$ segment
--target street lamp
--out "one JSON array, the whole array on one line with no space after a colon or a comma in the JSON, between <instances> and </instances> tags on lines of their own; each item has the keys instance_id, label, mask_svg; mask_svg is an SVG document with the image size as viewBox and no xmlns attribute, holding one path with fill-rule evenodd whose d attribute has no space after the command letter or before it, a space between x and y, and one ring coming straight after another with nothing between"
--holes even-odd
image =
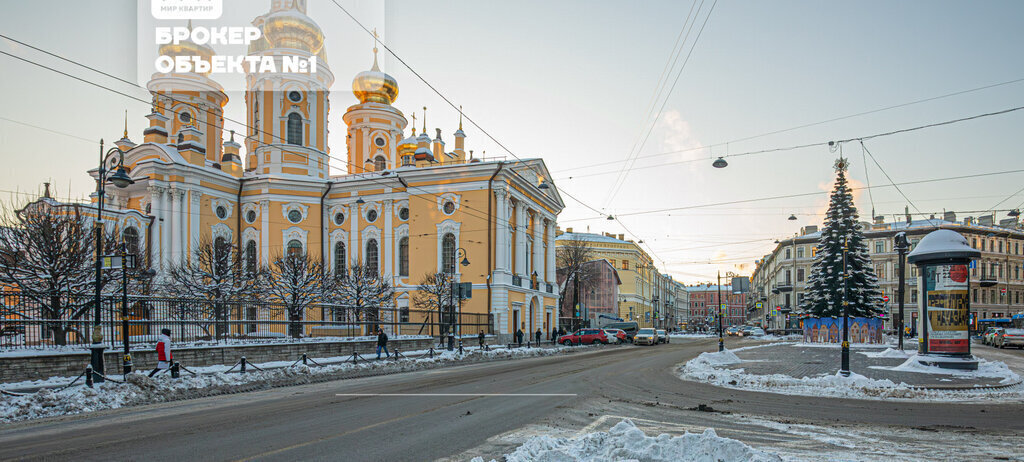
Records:
<instances>
[{"instance_id":1,"label":"street lamp","mask_svg":"<svg viewBox=\"0 0 1024 462\"><path fill-rule=\"evenodd\" d=\"M898 287L898 293L897 297L898 309L897 323L898 327L898 346L901 351L904 349L904 302L905 280L905 273L906 255L909 248L905 232L899 232L894 236L895 250L897 251L899 260Z\"/></svg>"},{"instance_id":2,"label":"street lamp","mask_svg":"<svg viewBox=\"0 0 1024 462\"><path fill-rule=\"evenodd\" d=\"M461 288L456 281L456 273L453 268L453 272L449 275L450 281L450 287L451 311L455 311L455 293L458 292L458 299L459 311L458 315L461 315L461 304L463 297ZM450 313L449 344L449 350L453 349L454 345L454 335L456 328L456 313ZM468 259L466 250L460 247L455 254L456 260L461 256L460 266L467 267L470 263Z\"/></svg>"},{"instance_id":3,"label":"street lamp","mask_svg":"<svg viewBox=\"0 0 1024 462\"><path fill-rule=\"evenodd\" d=\"M728 165L727 161L725 161L723 157L718 157L714 162L713 160L712 166L715 168L720 168L718 169L724 168Z\"/></svg>"},{"instance_id":4,"label":"street lamp","mask_svg":"<svg viewBox=\"0 0 1024 462\"><path fill-rule=\"evenodd\" d=\"M723 332L721 302L721 275L719 270L717 274L717 295L716 302L718 305L717 313L718 323L719 347L719 352L724 351L724 343Z\"/></svg>"},{"instance_id":5,"label":"street lamp","mask_svg":"<svg viewBox=\"0 0 1024 462\"><path fill-rule=\"evenodd\" d=\"M843 244L843 299L842 303L843 309L843 329L842 338L841 365L840 374L846 377L850 377L850 368L849 363L850 359L849 340L849 335L848 296L847 291L849 274L848 273L847 260L848 244L849 246L848 238L844 235Z\"/></svg>"},{"instance_id":6,"label":"street lamp","mask_svg":"<svg viewBox=\"0 0 1024 462\"><path fill-rule=\"evenodd\" d=\"M103 255L103 211L106 181L110 181L118 188L122 189L134 183L124 167L124 152L118 146L104 152L103 141L101 138L99 154L99 168L97 178L97 186L98 210L95 225L96 256L95 267L94 319L93 342L91 346L91 366L94 374L93 381L99 383L104 382L103 345L103 338L101 324L101 296ZM117 152L118 160L115 171L110 176L105 166L105 159Z\"/></svg>"}]
</instances>

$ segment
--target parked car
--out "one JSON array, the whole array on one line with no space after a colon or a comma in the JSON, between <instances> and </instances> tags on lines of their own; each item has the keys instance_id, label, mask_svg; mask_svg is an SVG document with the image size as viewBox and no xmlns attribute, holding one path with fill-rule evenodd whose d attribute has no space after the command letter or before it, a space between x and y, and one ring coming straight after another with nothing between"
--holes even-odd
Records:
<instances>
[{"instance_id":1,"label":"parked car","mask_svg":"<svg viewBox=\"0 0 1024 462\"><path fill-rule=\"evenodd\" d=\"M578 344L588 344L601 343L605 344L609 343L608 337L603 330L597 329L582 329L575 332L559 337L558 342L563 345Z\"/></svg>"},{"instance_id":2,"label":"parked car","mask_svg":"<svg viewBox=\"0 0 1024 462\"><path fill-rule=\"evenodd\" d=\"M1000 329L998 333L995 334L993 344L998 348L1005 348L1008 346L1015 346L1024 349L1024 329L1019 329L1012 328L1008 329Z\"/></svg>"},{"instance_id":3,"label":"parked car","mask_svg":"<svg viewBox=\"0 0 1024 462\"><path fill-rule=\"evenodd\" d=\"M658 335L653 328L642 328L644 329L639 329L633 339L633 343L636 345L644 344L645 345L656 345L658 342Z\"/></svg>"},{"instance_id":4,"label":"parked car","mask_svg":"<svg viewBox=\"0 0 1024 462\"><path fill-rule=\"evenodd\" d=\"M751 331L754 329L754 326L741 326L738 330L737 335L740 336L749 336Z\"/></svg>"},{"instance_id":5,"label":"parked car","mask_svg":"<svg viewBox=\"0 0 1024 462\"><path fill-rule=\"evenodd\" d=\"M605 328L604 331L610 342L620 344L629 341L626 334L624 330L618 329L609 329Z\"/></svg>"},{"instance_id":6,"label":"parked car","mask_svg":"<svg viewBox=\"0 0 1024 462\"><path fill-rule=\"evenodd\" d=\"M761 337L765 335L766 335L766 333L762 328L758 327L752 327L752 329L750 329L749 333L748 333L744 335L748 335L752 337Z\"/></svg>"},{"instance_id":7,"label":"parked car","mask_svg":"<svg viewBox=\"0 0 1024 462\"><path fill-rule=\"evenodd\" d=\"M668 335L666 331L661 329L657 329L656 331L658 338L658 342L661 343L669 343Z\"/></svg>"},{"instance_id":8,"label":"parked car","mask_svg":"<svg viewBox=\"0 0 1024 462\"><path fill-rule=\"evenodd\" d=\"M985 332L982 337L983 340L983 344L988 345L994 345L994 337L1003 329L994 327L989 327Z\"/></svg>"},{"instance_id":9,"label":"parked car","mask_svg":"<svg viewBox=\"0 0 1024 462\"><path fill-rule=\"evenodd\" d=\"M637 332L639 328L637 322L617 322L615 323L606 324L601 328L606 329L618 329L623 331L626 335L628 342L632 342L633 338Z\"/></svg>"}]
</instances>

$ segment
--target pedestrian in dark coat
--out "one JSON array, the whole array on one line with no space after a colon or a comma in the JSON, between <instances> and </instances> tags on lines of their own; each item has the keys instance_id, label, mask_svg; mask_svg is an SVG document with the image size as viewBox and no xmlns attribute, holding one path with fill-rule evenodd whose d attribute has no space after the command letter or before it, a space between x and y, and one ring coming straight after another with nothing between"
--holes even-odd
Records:
<instances>
[{"instance_id":1,"label":"pedestrian in dark coat","mask_svg":"<svg viewBox=\"0 0 1024 462\"><path fill-rule=\"evenodd\" d=\"M557 343L558 332L557 329L553 328L551 334L551 342L553 345Z\"/></svg>"},{"instance_id":2,"label":"pedestrian in dark coat","mask_svg":"<svg viewBox=\"0 0 1024 462\"><path fill-rule=\"evenodd\" d=\"M482 329L479 333L478 335L479 345L482 349L483 348L485 344L485 335Z\"/></svg>"},{"instance_id":3,"label":"pedestrian in dark coat","mask_svg":"<svg viewBox=\"0 0 1024 462\"><path fill-rule=\"evenodd\" d=\"M521 328L517 330L515 334L516 340L519 346L521 347L523 343L524 333Z\"/></svg>"},{"instance_id":4,"label":"pedestrian in dark coat","mask_svg":"<svg viewBox=\"0 0 1024 462\"><path fill-rule=\"evenodd\" d=\"M390 357L389 353L387 349L388 336L384 333L382 329L378 328L377 345L376 354L378 360L383 349L386 358Z\"/></svg>"},{"instance_id":5,"label":"pedestrian in dark coat","mask_svg":"<svg viewBox=\"0 0 1024 462\"><path fill-rule=\"evenodd\" d=\"M539 345L541 341L543 334L541 329L539 328L538 328L535 334L536 344Z\"/></svg>"}]
</instances>

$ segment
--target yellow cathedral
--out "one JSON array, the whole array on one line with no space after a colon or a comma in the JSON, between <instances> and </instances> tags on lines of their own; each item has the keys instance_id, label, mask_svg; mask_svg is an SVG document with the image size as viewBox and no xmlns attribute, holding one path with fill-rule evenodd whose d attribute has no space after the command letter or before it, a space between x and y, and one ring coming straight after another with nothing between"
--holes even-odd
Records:
<instances>
[{"instance_id":1,"label":"yellow cathedral","mask_svg":"<svg viewBox=\"0 0 1024 462\"><path fill-rule=\"evenodd\" d=\"M292 251L309 252L337 271L354 264L367 264L393 283L397 308L412 307L413 293L425 274L442 271L473 285L473 297L462 304L462 313L490 314L493 333L551 331L557 324L558 292L555 267L555 220L564 206L542 160L485 161L467 154L462 126L454 132L454 149L447 151L439 128L431 139L425 124L419 134L395 105L399 83L378 67L375 47L372 68L355 76L351 88L357 102L344 112L347 172L331 173L328 122L331 105L327 95L335 79L328 64L323 32L306 13L306 0L272 0L270 11L252 21L264 34L249 46L249 55L318 57L315 74L254 73L246 75L247 134L225 133L223 111L229 97L209 74L186 73L154 74L147 85L153 99L142 143L130 141L127 131L115 144L125 152L125 165L136 183L124 189L108 188L104 220L138 239L138 251L146 255L159 273L190 256L201 240L224 240L238 246L245 261L266 266L275 255ZM190 42L161 46L160 55L213 56L213 49ZM454 263L462 248L469 265Z\"/></svg>"}]
</instances>

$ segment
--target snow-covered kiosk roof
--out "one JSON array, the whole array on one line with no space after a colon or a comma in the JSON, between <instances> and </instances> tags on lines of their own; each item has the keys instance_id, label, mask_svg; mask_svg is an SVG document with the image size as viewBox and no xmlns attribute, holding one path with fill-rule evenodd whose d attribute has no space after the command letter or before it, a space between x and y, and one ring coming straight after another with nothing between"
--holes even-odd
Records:
<instances>
[{"instance_id":1,"label":"snow-covered kiosk roof","mask_svg":"<svg viewBox=\"0 0 1024 462\"><path fill-rule=\"evenodd\" d=\"M909 253L907 258L909 263L916 263L924 261L942 261L975 259L980 258L981 253L969 245L965 237L954 231L946 229L939 229L928 234L918 243L913 251Z\"/></svg>"}]
</instances>

